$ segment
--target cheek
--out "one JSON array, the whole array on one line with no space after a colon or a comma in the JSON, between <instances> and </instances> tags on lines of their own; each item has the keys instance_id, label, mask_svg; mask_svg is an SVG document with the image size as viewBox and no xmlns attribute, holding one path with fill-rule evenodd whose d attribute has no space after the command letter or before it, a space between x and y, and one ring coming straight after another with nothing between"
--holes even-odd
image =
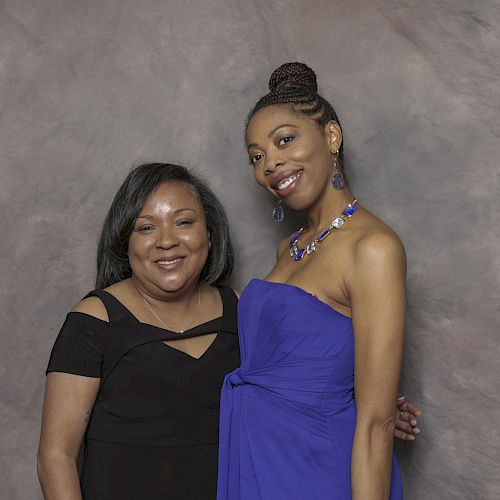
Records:
<instances>
[{"instance_id":1,"label":"cheek","mask_svg":"<svg viewBox=\"0 0 500 500\"><path fill-rule=\"evenodd\" d=\"M181 238L184 244L193 251L198 252L202 252L208 248L208 240L209 242L208 232L195 232L197 233L183 234Z\"/></svg>"},{"instance_id":2,"label":"cheek","mask_svg":"<svg viewBox=\"0 0 500 500\"><path fill-rule=\"evenodd\" d=\"M254 177L256 182L260 185L264 187L265 187L265 176L263 172L263 168L261 167L256 167L254 170Z\"/></svg>"},{"instance_id":3,"label":"cheek","mask_svg":"<svg viewBox=\"0 0 500 500\"><path fill-rule=\"evenodd\" d=\"M148 251L152 244L151 239L143 237L139 238L135 236L131 236L129 240L128 248L127 252L129 259L129 261L138 260L146 257Z\"/></svg>"},{"instance_id":4,"label":"cheek","mask_svg":"<svg viewBox=\"0 0 500 500\"><path fill-rule=\"evenodd\" d=\"M292 154L294 160L299 161L313 161L328 162L330 157L330 153L323 143L318 141L308 141L303 143L294 149Z\"/></svg>"},{"instance_id":5,"label":"cheek","mask_svg":"<svg viewBox=\"0 0 500 500\"><path fill-rule=\"evenodd\" d=\"M310 145L307 145L303 146L295 147L291 155L291 156L293 160L302 162L303 161L307 161L311 159L314 155L314 149L309 146Z\"/></svg>"}]
</instances>

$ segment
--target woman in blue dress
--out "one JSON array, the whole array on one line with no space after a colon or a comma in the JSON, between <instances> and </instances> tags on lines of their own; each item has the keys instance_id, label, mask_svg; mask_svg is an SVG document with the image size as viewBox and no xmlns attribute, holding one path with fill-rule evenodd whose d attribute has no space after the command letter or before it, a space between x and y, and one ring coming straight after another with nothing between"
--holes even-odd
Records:
<instances>
[{"instance_id":1,"label":"woman in blue dress","mask_svg":"<svg viewBox=\"0 0 500 500\"><path fill-rule=\"evenodd\" d=\"M393 456L394 405L401 369L405 315L405 251L397 235L378 218L365 209L351 194L343 175L343 136L339 120L331 105L318 94L315 73L303 63L288 63L275 70L270 79L270 92L259 100L250 115L246 131L247 149L257 182L277 198L278 204L272 216L279 220L283 214L281 203L306 214L307 224L278 246L276 264L265 280L253 279L243 291L238 308L241 367L226 376L222 392L219 455L218 500L327 500L394 500L402 498L402 486L398 466Z\"/></svg>"}]
</instances>

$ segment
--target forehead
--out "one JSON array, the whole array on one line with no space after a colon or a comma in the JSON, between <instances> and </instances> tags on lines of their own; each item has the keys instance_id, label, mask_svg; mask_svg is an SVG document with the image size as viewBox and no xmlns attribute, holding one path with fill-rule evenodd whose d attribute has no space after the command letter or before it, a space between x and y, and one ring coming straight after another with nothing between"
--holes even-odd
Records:
<instances>
[{"instance_id":1,"label":"forehead","mask_svg":"<svg viewBox=\"0 0 500 500\"><path fill-rule=\"evenodd\" d=\"M281 104L268 106L257 111L250 120L247 128L246 135L247 143L255 142L251 139L262 134L268 134L277 127L286 124L302 128L309 128L319 130L316 121L309 117L296 112L293 108L293 104Z\"/></svg>"},{"instance_id":2,"label":"forehead","mask_svg":"<svg viewBox=\"0 0 500 500\"><path fill-rule=\"evenodd\" d=\"M199 210L203 210L200 198L195 188L191 185L182 181L173 180L162 183L151 193L147 199L141 212L142 212L148 209L153 209L159 206L165 209L172 206L172 209L189 208Z\"/></svg>"}]
</instances>

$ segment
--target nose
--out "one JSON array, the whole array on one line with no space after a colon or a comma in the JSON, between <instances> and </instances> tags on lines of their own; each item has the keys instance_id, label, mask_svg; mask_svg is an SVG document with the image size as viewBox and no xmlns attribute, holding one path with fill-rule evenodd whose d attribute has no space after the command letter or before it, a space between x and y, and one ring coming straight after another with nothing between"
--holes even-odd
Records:
<instances>
[{"instance_id":1,"label":"nose","mask_svg":"<svg viewBox=\"0 0 500 500\"><path fill-rule=\"evenodd\" d=\"M266 155L265 172L267 174L274 173L278 167L284 165L284 159L283 159L280 151L271 151Z\"/></svg>"},{"instance_id":2,"label":"nose","mask_svg":"<svg viewBox=\"0 0 500 500\"><path fill-rule=\"evenodd\" d=\"M160 226L160 228L156 242L156 246L159 248L168 249L176 246L180 243L176 233L175 229L166 225Z\"/></svg>"}]
</instances>

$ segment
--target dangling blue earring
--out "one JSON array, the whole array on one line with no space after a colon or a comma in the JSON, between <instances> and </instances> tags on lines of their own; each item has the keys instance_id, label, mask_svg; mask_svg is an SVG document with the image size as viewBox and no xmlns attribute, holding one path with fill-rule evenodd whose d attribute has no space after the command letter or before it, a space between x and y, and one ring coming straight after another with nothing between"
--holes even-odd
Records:
<instances>
[{"instance_id":1,"label":"dangling blue earring","mask_svg":"<svg viewBox=\"0 0 500 500\"><path fill-rule=\"evenodd\" d=\"M345 188L345 182L341 169L340 163L338 157L338 150L334 155L333 165L334 173L332 180L332 184L335 190L341 190Z\"/></svg>"},{"instance_id":2,"label":"dangling blue earring","mask_svg":"<svg viewBox=\"0 0 500 500\"><path fill-rule=\"evenodd\" d=\"M272 217L274 221L279 222L283 221L284 217L284 209L282 205L282 200L279 200L277 204L274 208L272 213Z\"/></svg>"}]
</instances>

